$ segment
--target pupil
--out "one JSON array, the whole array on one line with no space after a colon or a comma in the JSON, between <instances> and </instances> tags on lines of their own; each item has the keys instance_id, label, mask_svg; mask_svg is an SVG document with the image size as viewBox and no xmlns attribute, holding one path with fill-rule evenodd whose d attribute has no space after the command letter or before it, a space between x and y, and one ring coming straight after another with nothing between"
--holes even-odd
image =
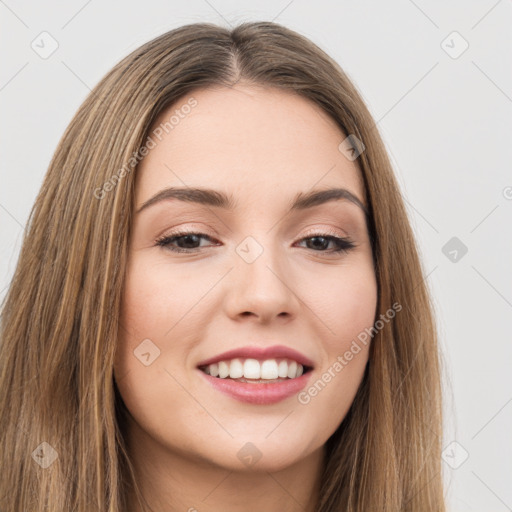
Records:
<instances>
[{"instance_id":1,"label":"pupil","mask_svg":"<svg viewBox=\"0 0 512 512\"><path fill-rule=\"evenodd\" d=\"M181 242L185 241L185 243L184 245L187 246L184 248L194 248L192 247L188 247L189 243L186 242L187 241L189 241L192 245L196 243L197 241L197 235L196 235L190 234L192 235L186 235L180 239L183 241Z\"/></svg>"},{"instance_id":2,"label":"pupil","mask_svg":"<svg viewBox=\"0 0 512 512\"><path fill-rule=\"evenodd\" d=\"M328 243L325 237L314 237L312 238L311 239L311 243L314 247L313 248L317 247L315 248L324 248L326 242ZM318 241L319 240L323 241L323 243L321 242L320 244L316 243L314 243L314 241Z\"/></svg>"}]
</instances>

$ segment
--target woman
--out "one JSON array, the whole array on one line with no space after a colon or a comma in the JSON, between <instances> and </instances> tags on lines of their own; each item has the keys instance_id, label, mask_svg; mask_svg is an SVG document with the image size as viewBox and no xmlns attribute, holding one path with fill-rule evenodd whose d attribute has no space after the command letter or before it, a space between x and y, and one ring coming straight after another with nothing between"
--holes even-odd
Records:
<instances>
[{"instance_id":1,"label":"woman","mask_svg":"<svg viewBox=\"0 0 512 512\"><path fill-rule=\"evenodd\" d=\"M12 511L253 511L444 511L441 469L441 405L439 360L434 319L414 240L395 178L378 131L357 90L337 64L309 40L275 23L257 21L228 30L209 24L191 24L163 34L126 57L97 85L72 120L57 149L31 215L16 270L2 310L0 404L2 461L1 509Z\"/></svg>"}]
</instances>

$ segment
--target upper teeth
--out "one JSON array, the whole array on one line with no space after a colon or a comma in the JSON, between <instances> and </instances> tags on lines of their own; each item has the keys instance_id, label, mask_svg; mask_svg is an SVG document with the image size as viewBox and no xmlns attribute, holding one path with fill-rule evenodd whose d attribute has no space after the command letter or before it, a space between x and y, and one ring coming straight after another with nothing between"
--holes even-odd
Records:
<instances>
[{"instance_id":1,"label":"upper teeth","mask_svg":"<svg viewBox=\"0 0 512 512\"><path fill-rule=\"evenodd\" d=\"M236 359L210 364L202 370L213 377L239 379L237 378L256 379L266 379L270 380L280 378L295 378L301 376L303 372L303 366L295 361L286 359L277 360L275 359L269 359L261 361L254 359Z\"/></svg>"}]
</instances>

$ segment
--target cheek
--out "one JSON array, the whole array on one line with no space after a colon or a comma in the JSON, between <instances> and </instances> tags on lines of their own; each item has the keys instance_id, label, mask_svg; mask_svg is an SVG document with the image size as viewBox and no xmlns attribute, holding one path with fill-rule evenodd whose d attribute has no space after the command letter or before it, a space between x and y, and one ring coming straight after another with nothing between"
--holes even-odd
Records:
<instances>
[{"instance_id":1,"label":"cheek","mask_svg":"<svg viewBox=\"0 0 512 512\"><path fill-rule=\"evenodd\" d=\"M327 350L329 355L328 366L330 373L342 374L346 385L349 380L355 384L354 394L361 378L368 359L370 340L370 330L374 324L377 304L377 287L373 273L367 271L363 275L355 274L350 283L345 283L345 289L339 293L340 301L337 317L334 324L334 329L337 335L332 338ZM342 368L337 363L342 364Z\"/></svg>"},{"instance_id":2,"label":"cheek","mask_svg":"<svg viewBox=\"0 0 512 512\"><path fill-rule=\"evenodd\" d=\"M147 349L151 349L151 344L144 340L156 340L163 329L162 322L162 308L166 306L160 299L160 289L155 278L155 273L146 271L144 266L131 262L127 269L121 303L119 334L117 343L116 360L116 378L120 378L124 375L137 369L143 364L135 358L137 350L141 343L146 343ZM153 346L152 358L159 352ZM166 318L171 326L172 318ZM168 308L169 313L174 309Z\"/></svg>"},{"instance_id":3,"label":"cheek","mask_svg":"<svg viewBox=\"0 0 512 512\"><path fill-rule=\"evenodd\" d=\"M342 269L336 279L331 277L323 281L321 288L316 288L316 302L319 306L318 310L320 318L328 328L328 335L324 338L325 348L329 355L331 360L349 347L351 341L367 328L371 327L375 320L377 301L377 284L372 264L368 261L364 264L356 265Z\"/></svg>"},{"instance_id":4,"label":"cheek","mask_svg":"<svg viewBox=\"0 0 512 512\"><path fill-rule=\"evenodd\" d=\"M116 379L129 374L132 380L140 379L137 389L130 389L125 390L136 400L138 391L148 379L154 384L159 379L167 382L170 376L162 371L155 375L156 368L183 368L186 362L187 349L193 342L194 335L203 328L205 321L200 317L202 310L194 307L200 297L206 293L211 284L208 280L192 284L194 277L190 272L177 271L144 255L133 255L127 269L121 303L120 323L115 360ZM145 367L144 362L150 363Z\"/></svg>"},{"instance_id":5,"label":"cheek","mask_svg":"<svg viewBox=\"0 0 512 512\"><path fill-rule=\"evenodd\" d=\"M307 418L323 417L322 431L327 436L333 433L348 412L361 382L368 359L371 338L370 333L375 320L377 301L377 285L372 265L348 268L346 273L340 273L340 279L329 281L329 293L323 295L323 302L319 298L317 303L324 304L321 317L328 329L328 334L323 341L323 353L322 364L309 384L298 396L298 400L308 412Z\"/></svg>"},{"instance_id":6,"label":"cheek","mask_svg":"<svg viewBox=\"0 0 512 512\"><path fill-rule=\"evenodd\" d=\"M187 302L187 288L179 286L180 276L169 276L165 274L165 269L146 261L142 258L133 258L133 262L128 266L123 293L121 311L121 323L132 339L142 339L154 337L160 339L173 325L182 314L183 304ZM176 287L180 289L176 294ZM174 283L173 287L168 283Z\"/></svg>"},{"instance_id":7,"label":"cheek","mask_svg":"<svg viewBox=\"0 0 512 512\"><path fill-rule=\"evenodd\" d=\"M143 429L162 439L170 435L179 435L168 427L173 423L173 411L186 409L187 402L190 398L165 369L173 366L168 362L175 359L180 365L183 352L183 343L164 344L164 339L170 339L171 335L165 336L186 312L182 293L177 293L167 285L168 278L161 278L165 270L141 259L134 258L126 274L121 306L120 326L115 361L115 380L121 396L130 414ZM175 275L174 282L179 278Z\"/></svg>"},{"instance_id":8,"label":"cheek","mask_svg":"<svg viewBox=\"0 0 512 512\"><path fill-rule=\"evenodd\" d=\"M372 326L375 320L377 301L377 288L370 275L367 278L355 283L344 283L343 289L340 289L337 295L338 299L337 315L334 319L334 330L336 334L337 343L334 345L343 347L348 341L357 337L364 329Z\"/></svg>"}]
</instances>

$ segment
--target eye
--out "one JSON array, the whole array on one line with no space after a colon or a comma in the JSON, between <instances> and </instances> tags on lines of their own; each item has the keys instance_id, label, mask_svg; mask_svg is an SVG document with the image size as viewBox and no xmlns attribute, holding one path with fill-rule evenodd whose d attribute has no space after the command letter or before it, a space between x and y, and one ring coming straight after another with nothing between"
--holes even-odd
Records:
<instances>
[{"instance_id":1,"label":"eye","mask_svg":"<svg viewBox=\"0 0 512 512\"><path fill-rule=\"evenodd\" d=\"M307 246L316 252L321 252L334 253L349 252L349 250L355 247L355 244L347 238L326 234L319 233L302 239L301 242L307 241ZM333 243L335 247L329 251L321 250L323 248L325 249L331 243ZM320 249L320 251L316 250Z\"/></svg>"},{"instance_id":2,"label":"eye","mask_svg":"<svg viewBox=\"0 0 512 512\"><path fill-rule=\"evenodd\" d=\"M198 247L194 246L202 239L213 241L213 239L207 235L201 233L189 232L180 232L168 236L164 236L156 240L156 245L164 247L172 252L189 253L197 252ZM170 244L177 242L180 247L175 247Z\"/></svg>"},{"instance_id":3,"label":"eye","mask_svg":"<svg viewBox=\"0 0 512 512\"><path fill-rule=\"evenodd\" d=\"M313 233L306 237L302 238L299 242L307 242L307 248L317 252L331 254L337 254L343 252L347 252L357 246L348 238L336 236L335 232L330 233ZM163 247L170 251L180 253L197 253L201 248L199 244L202 239L216 242L215 240L206 234L194 232L180 232L164 236L156 240L156 245ZM332 250L326 250L331 243L335 244ZM176 243L177 246L171 245ZM213 245L220 245L217 243Z\"/></svg>"}]
</instances>

